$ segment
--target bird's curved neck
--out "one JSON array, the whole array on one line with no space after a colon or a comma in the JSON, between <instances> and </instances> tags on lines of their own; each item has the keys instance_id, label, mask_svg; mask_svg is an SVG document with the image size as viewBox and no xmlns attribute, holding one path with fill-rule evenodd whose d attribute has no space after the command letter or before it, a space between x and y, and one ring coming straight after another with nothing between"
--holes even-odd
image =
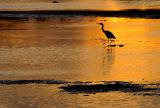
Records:
<instances>
[{"instance_id":1,"label":"bird's curved neck","mask_svg":"<svg viewBox=\"0 0 160 108\"><path fill-rule=\"evenodd\" d=\"M102 31L106 31L104 29L104 25L102 25Z\"/></svg>"}]
</instances>

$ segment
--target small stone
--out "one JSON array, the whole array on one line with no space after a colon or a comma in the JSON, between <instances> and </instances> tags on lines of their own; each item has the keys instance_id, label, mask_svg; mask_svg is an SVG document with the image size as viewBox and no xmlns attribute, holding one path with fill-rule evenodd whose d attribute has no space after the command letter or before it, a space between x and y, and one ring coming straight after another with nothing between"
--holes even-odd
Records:
<instances>
[{"instance_id":1,"label":"small stone","mask_svg":"<svg viewBox=\"0 0 160 108\"><path fill-rule=\"evenodd\" d=\"M60 3L57 1L52 1L52 3Z\"/></svg>"},{"instance_id":2,"label":"small stone","mask_svg":"<svg viewBox=\"0 0 160 108\"><path fill-rule=\"evenodd\" d=\"M117 46L122 47L125 45L121 44Z\"/></svg>"}]
</instances>

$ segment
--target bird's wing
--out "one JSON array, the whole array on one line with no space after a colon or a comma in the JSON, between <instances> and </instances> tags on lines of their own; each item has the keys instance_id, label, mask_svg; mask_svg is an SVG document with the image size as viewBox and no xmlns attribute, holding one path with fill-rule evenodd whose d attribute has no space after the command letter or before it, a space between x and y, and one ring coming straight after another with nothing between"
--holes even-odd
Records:
<instances>
[{"instance_id":1,"label":"bird's wing","mask_svg":"<svg viewBox=\"0 0 160 108\"><path fill-rule=\"evenodd\" d=\"M105 31L105 35L106 34L108 38L112 38L116 39L116 38L113 34L113 33L109 31Z\"/></svg>"}]
</instances>

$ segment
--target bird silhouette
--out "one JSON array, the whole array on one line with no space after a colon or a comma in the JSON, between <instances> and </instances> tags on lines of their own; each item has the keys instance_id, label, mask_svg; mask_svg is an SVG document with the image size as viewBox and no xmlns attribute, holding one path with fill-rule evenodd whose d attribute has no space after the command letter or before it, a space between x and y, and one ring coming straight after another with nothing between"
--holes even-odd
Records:
<instances>
[{"instance_id":1,"label":"bird silhouette","mask_svg":"<svg viewBox=\"0 0 160 108\"><path fill-rule=\"evenodd\" d=\"M104 24L102 23L96 23L102 26L102 30L103 32L106 36L108 40L108 42L111 41L111 42L115 40L116 38L113 34L112 32L104 30Z\"/></svg>"}]
</instances>

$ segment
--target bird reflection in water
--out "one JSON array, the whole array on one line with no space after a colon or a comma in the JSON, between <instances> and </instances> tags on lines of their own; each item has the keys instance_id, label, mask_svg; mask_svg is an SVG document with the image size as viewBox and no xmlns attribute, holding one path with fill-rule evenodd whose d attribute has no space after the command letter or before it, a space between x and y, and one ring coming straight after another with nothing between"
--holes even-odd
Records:
<instances>
[{"instance_id":1,"label":"bird reflection in water","mask_svg":"<svg viewBox=\"0 0 160 108\"><path fill-rule=\"evenodd\" d=\"M105 75L109 73L110 72L111 72L114 62L115 58L115 53L114 55L115 49L115 47L108 45L103 47L102 58L102 75Z\"/></svg>"}]
</instances>

